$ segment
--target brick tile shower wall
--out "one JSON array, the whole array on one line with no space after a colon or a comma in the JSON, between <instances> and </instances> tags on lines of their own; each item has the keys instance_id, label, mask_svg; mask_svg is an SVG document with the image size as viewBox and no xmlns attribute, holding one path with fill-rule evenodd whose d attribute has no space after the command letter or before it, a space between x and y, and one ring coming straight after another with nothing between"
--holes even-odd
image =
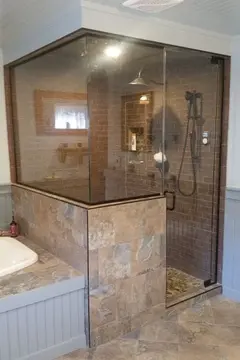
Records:
<instances>
[{"instance_id":1,"label":"brick tile shower wall","mask_svg":"<svg viewBox=\"0 0 240 360\"><path fill-rule=\"evenodd\" d=\"M197 166L197 191L193 196L187 197L176 191L176 207L174 211L167 211L167 265L179 269L204 280L208 280L214 276L216 256L218 206L219 176L220 143L221 129L221 102L222 80L217 65L213 65L205 58L194 60L184 61L183 66L175 67L168 65L168 86L166 126L168 131L169 114L174 113L178 119L175 126L170 126L170 130L177 125L180 130L172 135L170 131L166 136L166 150L171 166L171 173L178 176L182 154L187 121L186 101L184 99L185 91L195 91L203 93L203 117L205 122L201 131L209 131L209 145L205 146L201 145L201 153L200 160ZM191 155L189 141L180 183L180 187L187 193L191 192L193 185L193 177L191 167ZM168 189L177 189L176 182L167 182Z\"/></svg>"},{"instance_id":2,"label":"brick tile shower wall","mask_svg":"<svg viewBox=\"0 0 240 360\"><path fill-rule=\"evenodd\" d=\"M108 79L107 74L103 71L97 71L92 74L87 88L88 92L89 118L90 120L89 148L90 164L90 193L89 197L90 201L96 202L105 201L105 186L104 171L107 167L108 155Z\"/></svg>"},{"instance_id":3,"label":"brick tile shower wall","mask_svg":"<svg viewBox=\"0 0 240 360\"><path fill-rule=\"evenodd\" d=\"M207 280L214 276L216 259L217 225L218 211L219 171L221 124L221 101L222 81L220 72L217 65L211 64L210 58L202 57L179 60L178 64L170 60L167 65L167 94L166 129L166 152L170 165L170 174L174 176L173 180L166 179L166 188L176 191L176 209L172 212L168 211L167 218L167 261L168 265L179 269L197 277ZM201 153L200 160L197 166L197 193L190 197L182 196L177 189L176 179L179 171L187 123L187 103L185 99L185 92L194 90L203 94L203 112L204 124L201 131L209 131L209 145L205 146L201 145ZM150 194L161 190L161 178L155 168L152 154L158 149L156 140L161 138L161 130L159 126L163 108L154 102L153 131L153 144L152 152L142 154L144 161L144 166L136 165L133 173L128 171L126 161L124 165L125 171L106 176L108 193L110 197L116 198L127 190L129 195ZM193 178L191 166L191 156L188 142L183 170L180 183L182 189L188 192L193 188ZM226 146L223 145L222 152L221 205L220 217L223 212L224 204L225 175L226 167ZM221 238L219 244L219 282L221 279ZM228 120L227 109L223 120L224 134L226 134ZM154 101L156 97L156 89L148 89L148 91L154 90ZM228 92L225 96L225 102L228 103ZM154 68L150 78L154 78ZM230 74L226 71L227 80ZM149 176L154 174L153 179ZM223 143L226 144L226 137Z\"/></svg>"},{"instance_id":4,"label":"brick tile shower wall","mask_svg":"<svg viewBox=\"0 0 240 360\"><path fill-rule=\"evenodd\" d=\"M217 200L218 186L213 187L213 177L217 185L219 172L218 165L213 176L214 155L216 99L217 68L204 58L185 60L177 65L168 61L168 67L166 137L166 150L170 163L170 173L177 176L183 147L184 133L186 129L187 105L184 97L186 91L196 90L203 93L204 99L204 130L210 131L210 146L202 147L201 162L198 168L197 178L198 186L196 195L190 198L184 197L177 192L176 210L168 213L167 264L173 266L201 278L206 279L210 277L210 267L212 248L215 252L217 211ZM134 172L128 172L128 157L121 147L121 96L126 93L121 90L128 80L124 79L113 80L112 86L108 85L111 78L104 73L96 73L88 87L90 118L91 142L91 179L92 194L95 201L118 199L126 196L137 196L161 192L161 182L160 173L156 170L153 160L152 152L143 153L144 166L135 166ZM228 117L228 111L226 106L225 108L223 127L224 138L222 144L223 155L221 171L222 175L221 182L220 225L224 224L223 220L226 162L226 152ZM188 146L181 184L182 188L190 189L192 183L190 151ZM157 122L161 116L161 102L156 101L156 95L162 96L160 88L147 89L154 92L154 114L153 121ZM216 165L219 159L220 116L218 116L216 134L217 141L215 154ZM105 171L119 157L123 160L119 169ZM222 254L222 242L223 226L221 226L219 244L219 255L220 261ZM176 183L169 180L167 186L171 189L176 189ZM227 91L224 100L227 106L229 96ZM219 282L221 278L221 260L219 266ZM226 82L229 82L229 69L226 73ZM71 184L73 196L77 195L75 189ZM157 137L161 136L161 129L157 129ZM150 78L154 78L154 67ZM210 219L214 215L213 223ZM86 193L90 190L86 187ZM218 102L220 111L220 100ZM9 122L9 133L11 129ZM110 163L111 155L113 159ZM153 173L155 177L151 177Z\"/></svg>"}]
</instances>

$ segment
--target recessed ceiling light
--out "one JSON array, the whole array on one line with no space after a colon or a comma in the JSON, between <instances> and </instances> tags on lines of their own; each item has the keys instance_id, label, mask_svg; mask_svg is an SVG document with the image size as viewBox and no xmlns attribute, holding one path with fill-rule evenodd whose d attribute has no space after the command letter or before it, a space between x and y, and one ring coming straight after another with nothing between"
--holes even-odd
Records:
<instances>
[{"instance_id":1,"label":"recessed ceiling light","mask_svg":"<svg viewBox=\"0 0 240 360\"><path fill-rule=\"evenodd\" d=\"M111 46L107 46L104 51L104 54L109 57L115 59L116 59L121 55L122 51L120 47L121 46L115 45Z\"/></svg>"},{"instance_id":2,"label":"recessed ceiling light","mask_svg":"<svg viewBox=\"0 0 240 360\"><path fill-rule=\"evenodd\" d=\"M160 12L167 9L180 4L184 2L184 0L128 0L122 3L123 6L133 9L149 13L155 13Z\"/></svg>"}]
</instances>

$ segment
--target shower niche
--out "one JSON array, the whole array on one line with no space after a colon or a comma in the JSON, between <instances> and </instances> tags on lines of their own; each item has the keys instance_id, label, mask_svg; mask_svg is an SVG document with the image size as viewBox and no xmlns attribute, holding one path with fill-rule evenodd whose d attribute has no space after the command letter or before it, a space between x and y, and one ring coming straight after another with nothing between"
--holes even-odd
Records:
<instances>
[{"instance_id":1,"label":"shower niche","mask_svg":"<svg viewBox=\"0 0 240 360\"><path fill-rule=\"evenodd\" d=\"M122 131L122 150L125 151L144 152L148 152L152 151L152 120L154 107L153 106L153 91L148 93L136 93L124 95L121 100L122 104L121 133Z\"/></svg>"}]
</instances>

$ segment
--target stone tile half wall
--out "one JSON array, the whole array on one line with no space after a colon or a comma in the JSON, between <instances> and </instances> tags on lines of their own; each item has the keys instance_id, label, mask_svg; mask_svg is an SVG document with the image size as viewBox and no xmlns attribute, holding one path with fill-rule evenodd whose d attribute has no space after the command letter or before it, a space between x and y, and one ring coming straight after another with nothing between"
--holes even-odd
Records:
<instances>
[{"instance_id":1,"label":"stone tile half wall","mask_svg":"<svg viewBox=\"0 0 240 360\"><path fill-rule=\"evenodd\" d=\"M89 249L90 325L91 345L102 344L120 335L128 332L140 325L143 318L147 321L153 308L158 307L163 308L165 303L166 283L166 249L165 228L166 224L165 211L165 199L151 199L138 202L115 205L88 210Z\"/></svg>"},{"instance_id":2,"label":"stone tile half wall","mask_svg":"<svg viewBox=\"0 0 240 360\"><path fill-rule=\"evenodd\" d=\"M11 221L12 215L12 205L11 190L11 186L9 185L4 185L0 184L0 229L8 229Z\"/></svg>"},{"instance_id":3,"label":"stone tile half wall","mask_svg":"<svg viewBox=\"0 0 240 360\"><path fill-rule=\"evenodd\" d=\"M21 233L53 254L83 273L87 280L87 210L82 208L48 196L43 193L37 193L33 191L15 186L12 186L12 192L15 216L16 220L19 224Z\"/></svg>"},{"instance_id":4,"label":"stone tile half wall","mask_svg":"<svg viewBox=\"0 0 240 360\"><path fill-rule=\"evenodd\" d=\"M22 234L85 274L86 284L85 306L86 324L86 333L90 332L90 346L99 345L126 333L153 319L165 309L166 281L166 240L165 235L166 221L165 198L146 199L130 203L121 203L86 209L80 207L32 190L17 186L12 186L12 192L15 217L20 226ZM90 311L88 317L88 307Z\"/></svg>"}]
</instances>

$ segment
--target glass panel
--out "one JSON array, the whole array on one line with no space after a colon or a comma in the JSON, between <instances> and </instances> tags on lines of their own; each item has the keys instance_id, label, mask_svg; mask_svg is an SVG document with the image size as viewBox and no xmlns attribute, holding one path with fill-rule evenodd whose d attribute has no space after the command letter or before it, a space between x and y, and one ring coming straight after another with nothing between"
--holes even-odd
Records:
<instances>
[{"instance_id":1,"label":"glass panel","mask_svg":"<svg viewBox=\"0 0 240 360\"><path fill-rule=\"evenodd\" d=\"M210 55L192 51L175 49L167 51L167 70L166 131L165 135L166 155L169 162L169 172L165 179L165 189L172 191L176 194L175 210L167 212L167 264L168 268L167 295L168 303L178 300L187 295L191 296L205 290L205 286L209 285L215 281L215 272L217 248L216 242L217 236L218 207L219 169L221 126L221 114L222 92L221 81L222 69Z\"/></svg>"},{"instance_id":2,"label":"glass panel","mask_svg":"<svg viewBox=\"0 0 240 360\"><path fill-rule=\"evenodd\" d=\"M63 196L88 203L95 203L154 195L158 195L163 192L163 179L164 167L168 165L165 158L162 140L164 134L163 127L164 107L164 72L163 49L133 42L120 41L109 37L86 36L22 64L14 68L18 135L16 136L17 146L18 182Z\"/></svg>"},{"instance_id":3,"label":"glass panel","mask_svg":"<svg viewBox=\"0 0 240 360\"><path fill-rule=\"evenodd\" d=\"M78 200L89 201L89 160L88 151L89 147L88 132L89 121L87 107L87 92L86 77L87 65L82 56L86 49L86 41L81 38L62 47L17 66L14 70L18 136L17 149L18 181L27 185L40 189Z\"/></svg>"},{"instance_id":4,"label":"glass panel","mask_svg":"<svg viewBox=\"0 0 240 360\"><path fill-rule=\"evenodd\" d=\"M163 48L146 46L138 43L121 41L109 38L93 37L88 37L88 61L89 65L88 82L88 102L89 100L91 158L90 163L90 179L91 201L95 202L108 201L158 194L162 193L162 168L159 160L159 169L155 165L154 154L160 152L162 148L163 67Z\"/></svg>"}]
</instances>

